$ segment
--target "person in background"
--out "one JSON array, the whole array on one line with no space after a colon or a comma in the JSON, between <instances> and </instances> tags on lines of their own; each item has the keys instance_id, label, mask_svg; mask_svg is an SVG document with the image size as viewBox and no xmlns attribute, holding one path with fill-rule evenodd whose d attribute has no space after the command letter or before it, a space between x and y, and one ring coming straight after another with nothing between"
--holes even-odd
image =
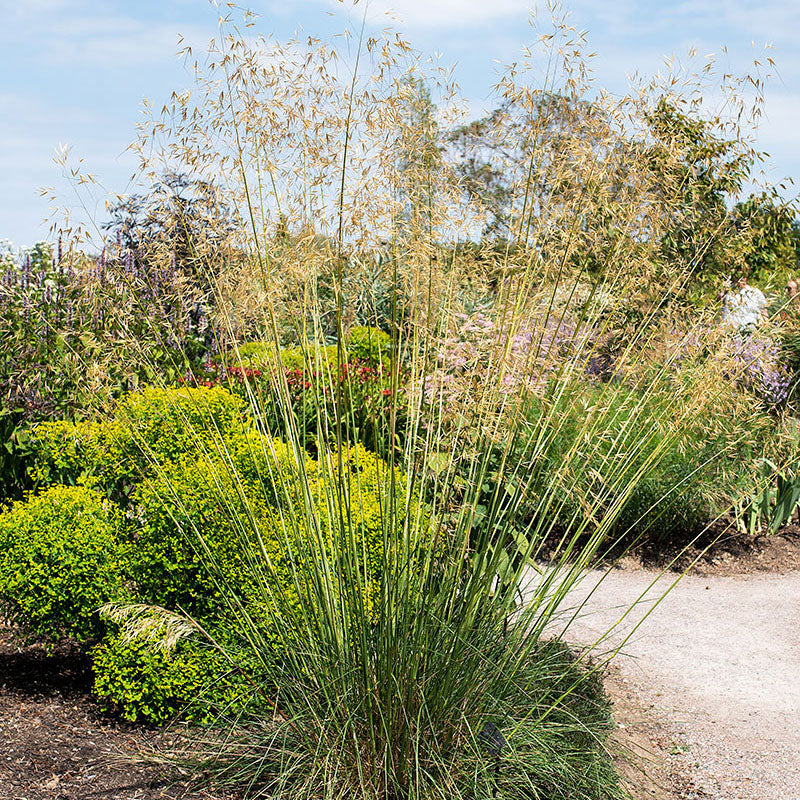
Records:
<instances>
[{"instance_id":1,"label":"person in background","mask_svg":"<svg viewBox=\"0 0 800 800\"><path fill-rule=\"evenodd\" d=\"M789 278L785 286L784 295L776 295L772 300L769 311L770 318L784 322L800 320L800 286L797 279Z\"/></svg>"},{"instance_id":2,"label":"person in background","mask_svg":"<svg viewBox=\"0 0 800 800\"><path fill-rule=\"evenodd\" d=\"M767 299L761 290L748 284L746 275L742 274L736 278L732 277L731 282L732 286L724 295L722 305L722 324L733 328L736 333L751 333L761 322L767 318Z\"/></svg>"},{"instance_id":3,"label":"person in background","mask_svg":"<svg viewBox=\"0 0 800 800\"><path fill-rule=\"evenodd\" d=\"M789 307L793 312L800 304L800 295L798 292L798 283L796 279L790 278L787 283L785 288L787 309Z\"/></svg>"}]
</instances>

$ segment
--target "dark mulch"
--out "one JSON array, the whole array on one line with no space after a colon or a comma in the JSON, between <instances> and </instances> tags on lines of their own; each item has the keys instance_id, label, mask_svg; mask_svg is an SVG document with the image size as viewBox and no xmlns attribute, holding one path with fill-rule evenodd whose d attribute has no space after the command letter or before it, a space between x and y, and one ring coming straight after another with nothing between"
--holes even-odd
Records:
<instances>
[{"instance_id":1,"label":"dark mulch","mask_svg":"<svg viewBox=\"0 0 800 800\"><path fill-rule=\"evenodd\" d=\"M188 790L186 783L153 766L130 762L130 755L154 742L155 733L140 726L131 725L100 712L89 694L92 678L88 659L73 649L61 646L50 652L38 645L19 646L12 630L0 627L0 800L189 800L218 797L205 792Z\"/></svg>"},{"instance_id":2,"label":"dark mulch","mask_svg":"<svg viewBox=\"0 0 800 800\"><path fill-rule=\"evenodd\" d=\"M740 533L729 522L722 522L717 528L688 547L663 545L652 549L642 548L634 555L642 566L653 568L669 568L675 571L704 576L724 576L749 575L764 572L783 574L787 572L800 571L800 525L795 524L785 527L777 534L752 536Z\"/></svg>"}]
</instances>

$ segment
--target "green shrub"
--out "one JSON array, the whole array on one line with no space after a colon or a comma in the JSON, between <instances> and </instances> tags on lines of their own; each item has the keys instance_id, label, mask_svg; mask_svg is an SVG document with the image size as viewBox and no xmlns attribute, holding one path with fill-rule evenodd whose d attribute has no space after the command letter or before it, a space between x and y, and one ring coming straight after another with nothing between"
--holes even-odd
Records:
<instances>
[{"instance_id":1,"label":"green shrub","mask_svg":"<svg viewBox=\"0 0 800 800\"><path fill-rule=\"evenodd\" d=\"M232 591L250 607L252 613L269 624L270 600L254 583L254 575L266 575L272 591L291 592L293 570L303 570L307 560L301 548L310 540L333 549L345 534L325 503L327 488L318 463L306 456L302 469L309 477L311 500L317 504L321 540L293 528L292 512L301 502L293 455L279 440L263 439L254 432L238 441L230 453L231 461L198 459L189 456L166 465L158 478L141 485L133 497L140 524L130 562L131 573L145 602L182 609L200 618L215 618L228 612L222 598ZM373 581L383 568L386 513L380 502L380 484L385 478L386 466L378 456L357 445L343 455L348 485L336 488L350 496L352 515L350 530L364 548ZM402 503L397 515L400 520L406 511ZM401 475L396 479L402 487L405 478Z\"/></svg>"},{"instance_id":2,"label":"green shrub","mask_svg":"<svg viewBox=\"0 0 800 800\"><path fill-rule=\"evenodd\" d=\"M283 348L280 353L280 359L284 369L309 372L309 367L312 372L321 371L324 375L330 371L335 373L337 368L338 351L337 344L319 347L318 354L315 348L308 348L305 356L302 347ZM310 359L310 365L307 360Z\"/></svg>"},{"instance_id":3,"label":"green shrub","mask_svg":"<svg viewBox=\"0 0 800 800\"><path fill-rule=\"evenodd\" d=\"M104 630L96 611L102 604L125 597L126 591L123 582L123 562L119 537L121 516L116 507L100 494L86 487L56 486L23 502L19 502L0 516L0 608L7 619L19 625L32 637L56 640L68 635L83 643L96 639Z\"/></svg>"},{"instance_id":4,"label":"green shrub","mask_svg":"<svg viewBox=\"0 0 800 800\"><path fill-rule=\"evenodd\" d=\"M41 487L56 484L75 486L96 477L98 464L97 439L100 429L99 425L87 422L52 421L41 423L34 428L31 435L31 445L33 457L27 472L35 485Z\"/></svg>"},{"instance_id":5,"label":"green shrub","mask_svg":"<svg viewBox=\"0 0 800 800\"><path fill-rule=\"evenodd\" d=\"M388 364L391 358L391 336L378 328L366 326L356 326L345 335L346 353L346 360L358 359L371 365ZM244 367L256 367L268 363L273 359L274 349L273 345L266 341L256 341L243 344L237 348L238 358ZM304 370L308 368L307 358L316 358L316 353L313 347L306 348L306 357L302 347L285 347L280 350L280 360L284 368L291 370ZM335 369L337 364L337 345L333 344L321 347L319 351L322 362L326 367ZM312 363L312 370L316 370L317 365Z\"/></svg>"},{"instance_id":6,"label":"green shrub","mask_svg":"<svg viewBox=\"0 0 800 800\"><path fill-rule=\"evenodd\" d=\"M248 424L245 401L222 387L202 388L184 388L175 389L149 388L126 396L118 405L112 419L94 423L46 422L36 427L31 435L32 458L29 473L36 486L45 486L55 483L70 485L88 483L104 491L116 502L126 504L133 486L163 463L180 457L186 453L216 453L227 446L227 440L243 434Z\"/></svg>"},{"instance_id":7,"label":"green shrub","mask_svg":"<svg viewBox=\"0 0 800 800\"><path fill-rule=\"evenodd\" d=\"M238 354L238 360L234 351L233 355L232 366L239 366L238 361L245 367L255 368L271 363L274 358L274 348L272 344L266 341L255 341L241 345L237 348ZM288 370L307 370L309 366L302 347L285 347L280 350L279 356L282 366ZM320 346L319 357L323 369L336 369L337 361L337 345ZM309 348L307 351L312 361L310 365L312 372L319 366L313 361L317 357L314 348Z\"/></svg>"},{"instance_id":8,"label":"green shrub","mask_svg":"<svg viewBox=\"0 0 800 800\"><path fill-rule=\"evenodd\" d=\"M232 350L230 354L232 366L239 366L238 361L245 367L257 367L271 362L275 348L267 341L258 340L256 341L248 342L237 346L236 350Z\"/></svg>"},{"instance_id":9,"label":"green shrub","mask_svg":"<svg viewBox=\"0 0 800 800\"><path fill-rule=\"evenodd\" d=\"M224 388L219 386L208 388L179 388L175 389L149 388L127 395L117 408L114 417L117 427L115 442L123 459L137 465L139 474L150 474L153 460L157 464L176 459L187 453L217 453L228 437L240 435L247 425L247 407L244 401Z\"/></svg>"},{"instance_id":10,"label":"green shrub","mask_svg":"<svg viewBox=\"0 0 800 800\"><path fill-rule=\"evenodd\" d=\"M360 359L373 365L388 364L391 358L391 336L378 328L363 326L359 326L351 329L346 338L347 350L349 359Z\"/></svg>"},{"instance_id":11,"label":"green shrub","mask_svg":"<svg viewBox=\"0 0 800 800\"><path fill-rule=\"evenodd\" d=\"M242 706L247 696L247 685L238 674L230 674L230 664L221 653L211 646L190 640L182 640L172 652L155 649L140 640L126 641L124 636L117 632L108 637L92 651L94 679L93 690L104 709L117 712L131 722L144 721L156 724L164 723L180 714L186 719L209 723L219 708L234 711ZM196 702L202 696L203 704Z\"/></svg>"},{"instance_id":12,"label":"green shrub","mask_svg":"<svg viewBox=\"0 0 800 800\"><path fill-rule=\"evenodd\" d=\"M278 566L283 556L271 519L272 494L259 479L259 473L268 478L265 463L258 469L259 454L255 452L251 455L252 468L249 475L233 476L228 464L221 460L198 459L190 456L165 465L159 478L141 485L134 495L137 515L141 522L131 560L132 574L145 601L171 608L179 607L196 616L206 618L224 613L226 609L220 598L220 582L241 598L254 588L242 577L252 575L252 570L243 568L248 558L256 558L258 550L242 530L240 520L252 518L260 529L264 551Z\"/></svg>"}]
</instances>

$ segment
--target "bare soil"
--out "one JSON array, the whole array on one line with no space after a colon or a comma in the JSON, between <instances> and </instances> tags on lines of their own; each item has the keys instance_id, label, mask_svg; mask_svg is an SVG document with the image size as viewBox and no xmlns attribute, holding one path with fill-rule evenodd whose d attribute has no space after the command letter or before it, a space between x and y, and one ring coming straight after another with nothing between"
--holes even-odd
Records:
<instances>
[{"instance_id":1,"label":"bare soil","mask_svg":"<svg viewBox=\"0 0 800 800\"><path fill-rule=\"evenodd\" d=\"M604 677L604 688L612 703L612 710L616 726L613 745L617 768L636 800L698 800L709 797L694 781L688 746L680 732L672 729L654 703L644 701L617 665L612 663Z\"/></svg>"},{"instance_id":2,"label":"bare soil","mask_svg":"<svg viewBox=\"0 0 800 800\"><path fill-rule=\"evenodd\" d=\"M0 800L87 800L94 798L109 800L199 800L213 796L202 792L191 791L186 782L177 782L163 770L131 761L131 757L154 743L160 737L144 726L131 725L102 713L89 695L92 678L88 660L74 649L63 646L50 652L38 645L23 647L16 644L13 630L0 627Z\"/></svg>"},{"instance_id":3,"label":"bare soil","mask_svg":"<svg viewBox=\"0 0 800 800\"><path fill-rule=\"evenodd\" d=\"M729 576L752 575L765 572L781 574L800 570L800 525L786 526L779 534L750 536L738 532L730 526L721 527L693 545L689 546L662 547L653 551L642 548L622 560L621 565L628 568L668 569L673 572L699 576Z\"/></svg>"}]
</instances>

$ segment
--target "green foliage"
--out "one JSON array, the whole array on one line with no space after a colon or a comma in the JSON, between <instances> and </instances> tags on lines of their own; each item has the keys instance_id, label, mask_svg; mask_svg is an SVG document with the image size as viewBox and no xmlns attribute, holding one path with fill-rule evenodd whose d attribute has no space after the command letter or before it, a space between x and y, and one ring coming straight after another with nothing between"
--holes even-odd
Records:
<instances>
[{"instance_id":1,"label":"green foliage","mask_svg":"<svg viewBox=\"0 0 800 800\"><path fill-rule=\"evenodd\" d=\"M737 204L733 210L733 221L742 234L746 263L752 280L757 283L783 283L793 277L798 265L798 255L800 251L800 231L794 209L783 202L774 194L762 193Z\"/></svg>"},{"instance_id":2,"label":"green foliage","mask_svg":"<svg viewBox=\"0 0 800 800\"><path fill-rule=\"evenodd\" d=\"M56 640L66 635L84 643L94 640L103 633L103 625L96 612L102 604L124 598L127 594L123 581L123 559L119 536L121 516L118 510L101 495L88 488L55 486L23 502L18 502L0 516L0 607L6 619L18 623L30 636Z\"/></svg>"},{"instance_id":3,"label":"green foliage","mask_svg":"<svg viewBox=\"0 0 800 800\"><path fill-rule=\"evenodd\" d=\"M253 433L232 444L228 458L198 459L191 455L165 465L158 478L141 484L133 499L140 522L129 568L144 601L184 611L202 620L227 615L232 595L268 626L275 592L281 594L290 606L298 601L291 598L297 574L309 569L308 541L336 552L351 535L365 554L367 567L366 585L380 578L385 558L386 514L381 504L379 489L387 467L379 457L358 445L342 454L347 479L341 482L306 455L302 468L317 506L318 533L295 528L309 523L291 519L301 501L295 457L282 443ZM352 506L352 521L346 525L325 504L329 491L346 493ZM333 489L325 485L329 480L337 483ZM397 482L402 486L404 479L400 474Z\"/></svg>"},{"instance_id":4,"label":"green foliage","mask_svg":"<svg viewBox=\"0 0 800 800\"><path fill-rule=\"evenodd\" d=\"M221 387L164 389L151 387L128 395L117 405L113 417L107 421L75 423L59 421L42 423L31 432L32 457L28 473L36 485L89 483L101 487L117 502L125 504L132 489L143 478L152 474L162 462L179 458L187 453L218 453L225 450L227 439L242 435L247 424L246 405L242 399Z\"/></svg>"},{"instance_id":5,"label":"green foliage","mask_svg":"<svg viewBox=\"0 0 800 800\"><path fill-rule=\"evenodd\" d=\"M187 453L204 453L217 454L224 445L226 438L241 435L247 424L247 406L243 400L222 387L165 389L148 387L140 392L128 394L115 409L114 418L117 428L113 437L123 459L136 465L139 474L151 474L153 465L176 459Z\"/></svg>"},{"instance_id":6,"label":"green foliage","mask_svg":"<svg viewBox=\"0 0 800 800\"><path fill-rule=\"evenodd\" d=\"M31 488L31 482L28 475L28 471L32 449L30 439L30 427L21 413L12 411L7 413L0 411L0 498L19 499L23 496L25 491Z\"/></svg>"},{"instance_id":7,"label":"green foliage","mask_svg":"<svg viewBox=\"0 0 800 800\"><path fill-rule=\"evenodd\" d=\"M358 359L373 366L389 363L391 356L391 336L378 328L366 326L356 326L349 331L345 338L347 360ZM302 347L285 347L280 350L280 362L286 370L318 371L320 366L324 369L335 371L337 366L337 345L328 345L319 348L319 365L315 349L310 349L311 363L309 364ZM237 353L242 366L254 368L272 363L274 356L274 347L266 341L253 341L238 346ZM232 366L239 366L238 361Z\"/></svg>"},{"instance_id":8,"label":"green foliage","mask_svg":"<svg viewBox=\"0 0 800 800\"><path fill-rule=\"evenodd\" d=\"M246 689L242 680L229 676L230 664L221 653L210 645L188 640L180 641L174 650L167 652L139 640L129 641L118 631L106 637L92 652L94 678L93 691L105 709L118 712L123 718L133 722L144 721L155 724L165 723L177 716L202 723L212 721L215 712L211 709L225 708L231 713L241 706Z\"/></svg>"},{"instance_id":9,"label":"green foliage","mask_svg":"<svg viewBox=\"0 0 800 800\"><path fill-rule=\"evenodd\" d=\"M271 343L264 341L254 341L238 346L237 350L239 359L243 367L257 368L274 363L274 348ZM281 365L288 370L296 370L305 371L310 368L315 371L318 367L315 350L310 365L303 354L303 349L299 347L286 347L280 349L279 357ZM330 345L319 348L319 361L323 369L332 369L335 373L337 362L337 345ZM240 366L235 358L232 362L233 367Z\"/></svg>"},{"instance_id":10,"label":"green foliage","mask_svg":"<svg viewBox=\"0 0 800 800\"><path fill-rule=\"evenodd\" d=\"M381 364L388 365L391 360L391 337L385 332L377 328L365 326L359 326L351 329L346 337L348 359L359 359L374 366Z\"/></svg>"},{"instance_id":11,"label":"green foliage","mask_svg":"<svg viewBox=\"0 0 800 800\"><path fill-rule=\"evenodd\" d=\"M766 457L760 464L760 475L755 481L757 488L735 505L735 516L738 528L746 534L755 535L765 530L771 534L777 533L780 529L791 522L797 511L800 504L800 480L796 463L787 469L781 469Z\"/></svg>"},{"instance_id":12,"label":"green foliage","mask_svg":"<svg viewBox=\"0 0 800 800\"><path fill-rule=\"evenodd\" d=\"M305 355L303 347L283 348L280 353L280 361L284 368L292 371L330 373L336 374L338 359L338 349L336 345L330 345L319 348L309 349Z\"/></svg>"},{"instance_id":13,"label":"green foliage","mask_svg":"<svg viewBox=\"0 0 800 800\"><path fill-rule=\"evenodd\" d=\"M244 366L254 367L269 363L273 357L274 348L266 341L257 340L238 345L236 351L230 355L235 367L239 365L235 361L236 353Z\"/></svg>"},{"instance_id":14,"label":"green foliage","mask_svg":"<svg viewBox=\"0 0 800 800\"><path fill-rule=\"evenodd\" d=\"M144 383L175 383L185 376L221 338L209 320L209 310L187 278L164 264L169 262L169 253L162 253L160 260L137 261L130 251L120 249L112 256L106 251L97 259L62 252L60 243L57 256L49 245L40 243L16 260L4 258L0 267L3 290L0 294L0 398L0 446L5 447L0 460L0 498L20 497L29 486L26 476L28 452L21 442L31 426L42 421L88 419L99 410L103 411L124 393Z\"/></svg>"},{"instance_id":15,"label":"green foliage","mask_svg":"<svg viewBox=\"0 0 800 800\"><path fill-rule=\"evenodd\" d=\"M40 487L58 484L73 486L86 482L91 478L96 479L100 471L100 462L98 437L102 426L88 422L53 421L40 423L32 431L30 437L32 457L28 470L28 475L35 485Z\"/></svg>"},{"instance_id":16,"label":"green foliage","mask_svg":"<svg viewBox=\"0 0 800 800\"><path fill-rule=\"evenodd\" d=\"M252 463L253 469L244 475L233 475L234 468L221 459L210 460L187 454L184 458L166 464L158 478L141 485L133 497L142 524L137 534L137 546L131 557L131 571L145 601L171 608L182 608L196 617L205 618L222 613L228 608L220 593L226 590L241 598L253 594L252 576L242 568L248 559L258 558L254 539L242 529L240 519L251 519L259 531L264 552L277 565L285 560L284 551L270 518L271 504L257 473L266 474L266 463ZM253 462L262 461L254 452Z\"/></svg>"},{"instance_id":17,"label":"green foliage","mask_svg":"<svg viewBox=\"0 0 800 800\"><path fill-rule=\"evenodd\" d=\"M741 266L740 245L726 207L726 198L735 197L748 176L753 162L753 154L739 139L726 139L717 126L720 120L704 120L673 99L661 97L646 118L653 141L641 156L653 174L654 191L670 198L669 228L662 237L661 249L668 274L692 275L691 287L706 292L718 292L720 280Z\"/></svg>"}]
</instances>

